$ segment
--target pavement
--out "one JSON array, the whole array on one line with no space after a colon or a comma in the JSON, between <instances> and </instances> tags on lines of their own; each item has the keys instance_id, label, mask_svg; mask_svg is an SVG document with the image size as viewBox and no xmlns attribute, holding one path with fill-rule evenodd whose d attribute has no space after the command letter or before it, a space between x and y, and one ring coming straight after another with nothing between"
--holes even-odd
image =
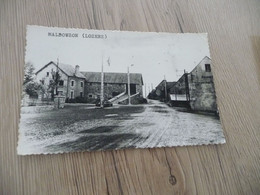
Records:
<instances>
[{"instance_id":1,"label":"pavement","mask_svg":"<svg viewBox=\"0 0 260 195\"><path fill-rule=\"evenodd\" d=\"M127 106L119 105L103 109L95 108L94 106L74 105L66 105L65 109L57 110L48 110L41 113L22 112L21 116L20 131L20 137L17 151L21 154L57 153L64 152L89 150L87 151L98 150L134 148L146 148L175 146L211 144L225 143L223 132L221 127L220 120L215 116L190 113L182 109L169 107L164 103L154 100L149 100L148 104Z\"/></svg>"}]
</instances>

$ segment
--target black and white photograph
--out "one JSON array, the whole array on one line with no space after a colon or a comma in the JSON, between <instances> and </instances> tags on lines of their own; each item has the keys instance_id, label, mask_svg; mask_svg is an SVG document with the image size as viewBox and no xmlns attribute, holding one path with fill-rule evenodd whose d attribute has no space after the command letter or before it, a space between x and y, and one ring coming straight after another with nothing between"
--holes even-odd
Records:
<instances>
[{"instance_id":1,"label":"black and white photograph","mask_svg":"<svg viewBox=\"0 0 260 195\"><path fill-rule=\"evenodd\" d=\"M221 125L214 82L214 65L211 59L207 33L177 33L95 30L34 26L27 26L25 62L22 66L24 66L24 75L21 105L18 146L17 151L19 155L46 154L86 151L113 150L132 148L145 148L221 144L225 143L225 139Z\"/></svg>"}]
</instances>

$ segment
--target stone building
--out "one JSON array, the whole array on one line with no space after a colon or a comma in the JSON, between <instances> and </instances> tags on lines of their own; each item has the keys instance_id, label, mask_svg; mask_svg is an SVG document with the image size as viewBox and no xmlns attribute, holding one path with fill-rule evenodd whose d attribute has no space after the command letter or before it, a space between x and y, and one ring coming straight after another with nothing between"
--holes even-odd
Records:
<instances>
[{"instance_id":1,"label":"stone building","mask_svg":"<svg viewBox=\"0 0 260 195\"><path fill-rule=\"evenodd\" d=\"M127 73L104 73L104 98L106 99L110 99L122 93L127 93L128 89L128 80ZM100 98L101 84L101 73L99 72L82 72L86 79L85 84L85 96L89 101L98 99ZM141 96L143 93L142 89L143 83L142 74L138 73L130 73L130 91L131 95L139 93Z\"/></svg>"},{"instance_id":2,"label":"stone building","mask_svg":"<svg viewBox=\"0 0 260 195\"><path fill-rule=\"evenodd\" d=\"M211 68L211 59L207 56L202 59L202 60L188 75L189 91L190 101L190 105L193 110L212 111L217 112L216 96L215 91L213 76Z\"/></svg>"},{"instance_id":3,"label":"stone building","mask_svg":"<svg viewBox=\"0 0 260 195\"><path fill-rule=\"evenodd\" d=\"M171 90L173 86L174 86L176 82L169 82L165 80L162 80L155 88L155 89L150 92L148 96L149 99L154 99L163 101L168 99L168 94L171 93ZM166 87L167 92L166 94L165 89Z\"/></svg>"},{"instance_id":4,"label":"stone building","mask_svg":"<svg viewBox=\"0 0 260 195\"><path fill-rule=\"evenodd\" d=\"M57 89L59 95L65 96L66 98L73 99L76 97L84 97L84 93L85 79L84 75L79 71L79 67L77 64L74 69L74 67L70 65L60 63L58 64L51 61L35 73L36 75L36 81L43 84L43 85L45 89L45 93L42 94L42 98L51 98L51 93L49 90L50 83L53 82L57 70L60 76L60 77Z\"/></svg>"},{"instance_id":5,"label":"stone building","mask_svg":"<svg viewBox=\"0 0 260 195\"><path fill-rule=\"evenodd\" d=\"M43 99L51 99L51 92L49 88L51 82L53 82L55 75L58 70L60 77L57 89L59 95L65 96L68 99L74 99L80 97L88 102L92 102L100 98L101 86L101 72L80 72L78 65L74 66L61 63L58 64L51 61L36 72L36 81L44 86L46 92L42 96ZM128 89L128 78L127 73L104 73L104 95L106 99L110 99L118 95L123 93L127 93ZM142 96L143 92L142 89L143 83L142 74L138 73L130 73L130 91L131 95L138 94Z\"/></svg>"},{"instance_id":6,"label":"stone building","mask_svg":"<svg viewBox=\"0 0 260 195\"><path fill-rule=\"evenodd\" d=\"M211 69L211 59L206 56L200 62L190 73L184 73L176 83L171 89L170 98L174 105L178 105L178 101L181 102L185 101L189 103L191 110L204 111L217 112L216 96L215 91L213 79L213 75Z\"/></svg>"}]
</instances>

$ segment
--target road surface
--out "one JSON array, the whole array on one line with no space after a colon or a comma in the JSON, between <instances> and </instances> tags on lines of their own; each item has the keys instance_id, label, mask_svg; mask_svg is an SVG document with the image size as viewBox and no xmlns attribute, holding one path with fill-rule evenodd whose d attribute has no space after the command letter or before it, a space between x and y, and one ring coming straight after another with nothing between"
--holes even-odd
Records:
<instances>
[{"instance_id":1,"label":"road surface","mask_svg":"<svg viewBox=\"0 0 260 195\"><path fill-rule=\"evenodd\" d=\"M99 109L92 106L80 105L71 105L61 110L51 110L35 112L25 112L21 116L21 129L18 152L22 154L35 153L54 153L76 151L133 148L148 148L168 146L175 146L225 143L225 141L220 122L215 116L196 114L170 107L161 102L149 99L149 103L145 105L121 106L116 106L109 108Z\"/></svg>"}]
</instances>

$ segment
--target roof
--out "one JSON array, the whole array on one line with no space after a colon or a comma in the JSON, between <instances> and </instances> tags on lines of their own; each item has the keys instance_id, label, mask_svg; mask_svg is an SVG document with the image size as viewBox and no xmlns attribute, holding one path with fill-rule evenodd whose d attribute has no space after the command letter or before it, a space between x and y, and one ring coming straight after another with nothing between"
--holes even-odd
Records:
<instances>
[{"instance_id":1,"label":"roof","mask_svg":"<svg viewBox=\"0 0 260 195\"><path fill-rule=\"evenodd\" d=\"M110 73L106 72L105 74L104 72L104 83L124 83L124 84L128 83L128 80L127 73ZM94 83L100 83L101 81L101 72L81 72L85 77L87 82ZM130 73L130 83L132 84L136 84L143 85L142 73Z\"/></svg>"},{"instance_id":2,"label":"roof","mask_svg":"<svg viewBox=\"0 0 260 195\"><path fill-rule=\"evenodd\" d=\"M35 73L37 74L41 71L48 66L52 64L59 68L60 70L68 76L74 76L81 78L85 78L85 76L80 72L79 72L75 75L75 67L74 67L71 65L60 63L58 65L52 61L50 62Z\"/></svg>"},{"instance_id":3,"label":"roof","mask_svg":"<svg viewBox=\"0 0 260 195\"><path fill-rule=\"evenodd\" d=\"M169 89L174 86L177 82L169 82L165 83L167 84L167 89Z\"/></svg>"},{"instance_id":4,"label":"roof","mask_svg":"<svg viewBox=\"0 0 260 195\"><path fill-rule=\"evenodd\" d=\"M189 72L192 73L197 67L197 66L201 64L203 60L205 60L207 57L210 61L211 59L211 58L207 56L205 56L193 69L193 70Z\"/></svg>"},{"instance_id":5,"label":"roof","mask_svg":"<svg viewBox=\"0 0 260 195\"><path fill-rule=\"evenodd\" d=\"M156 87L156 89L164 90L165 86L165 80L162 80ZM167 82L166 80L166 85L167 89L169 89L175 85L177 83L175 82Z\"/></svg>"},{"instance_id":6,"label":"roof","mask_svg":"<svg viewBox=\"0 0 260 195\"><path fill-rule=\"evenodd\" d=\"M206 56L192 69L193 70L186 74L190 74L194 71L195 71L199 64L200 65L204 59L208 59L211 60L211 58L207 56ZM184 74L178 79L177 83L178 82L182 79L183 79L183 78L185 74Z\"/></svg>"}]
</instances>

